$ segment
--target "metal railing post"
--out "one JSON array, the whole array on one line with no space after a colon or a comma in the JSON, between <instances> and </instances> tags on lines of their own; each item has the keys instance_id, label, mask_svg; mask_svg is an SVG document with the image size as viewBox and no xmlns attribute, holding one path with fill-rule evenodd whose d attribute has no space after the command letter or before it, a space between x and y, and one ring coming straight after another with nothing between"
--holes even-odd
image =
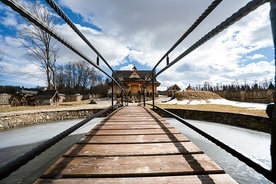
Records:
<instances>
[{"instance_id":1,"label":"metal railing post","mask_svg":"<svg viewBox=\"0 0 276 184\"><path fill-rule=\"evenodd\" d=\"M113 105L114 107L114 80L112 78L112 96L111 94L112 98L112 112L114 110Z\"/></svg>"},{"instance_id":2,"label":"metal railing post","mask_svg":"<svg viewBox=\"0 0 276 184\"><path fill-rule=\"evenodd\" d=\"M153 110L154 108L154 103L155 105L154 100L155 100L154 97L154 84L155 76L155 72L153 73L152 82L152 100Z\"/></svg>"},{"instance_id":3,"label":"metal railing post","mask_svg":"<svg viewBox=\"0 0 276 184\"><path fill-rule=\"evenodd\" d=\"M146 93L144 88L143 93L143 102L144 108L146 105L145 103L146 99L145 101L146 97Z\"/></svg>"},{"instance_id":4,"label":"metal railing post","mask_svg":"<svg viewBox=\"0 0 276 184\"><path fill-rule=\"evenodd\" d=\"M274 94L274 107L272 117L271 137L271 154L272 168L271 173L273 177L274 182L276 183L276 110L275 106L276 102L276 49L275 51L276 43L276 0L271 0L270 3L271 7L270 14L271 23L272 33L274 44L274 49L275 67L275 82L274 87L275 85Z\"/></svg>"},{"instance_id":5,"label":"metal railing post","mask_svg":"<svg viewBox=\"0 0 276 184\"><path fill-rule=\"evenodd\" d=\"M121 103L123 106L123 91L121 91Z\"/></svg>"}]
</instances>

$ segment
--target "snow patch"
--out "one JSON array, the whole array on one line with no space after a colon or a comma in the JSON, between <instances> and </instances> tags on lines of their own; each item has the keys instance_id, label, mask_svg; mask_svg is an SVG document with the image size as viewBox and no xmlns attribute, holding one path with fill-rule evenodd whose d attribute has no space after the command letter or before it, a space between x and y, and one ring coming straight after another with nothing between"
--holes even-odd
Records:
<instances>
[{"instance_id":1,"label":"snow patch","mask_svg":"<svg viewBox=\"0 0 276 184\"><path fill-rule=\"evenodd\" d=\"M200 100L187 100L179 101L176 99L174 99L164 103L162 104L169 104L186 105L193 105L210 104L227 105L233 106L240 107L248 108L254 110L265 110L268 104L258 103L240 102L223 99L218 99Z\"/></svg>"}]
</instances>

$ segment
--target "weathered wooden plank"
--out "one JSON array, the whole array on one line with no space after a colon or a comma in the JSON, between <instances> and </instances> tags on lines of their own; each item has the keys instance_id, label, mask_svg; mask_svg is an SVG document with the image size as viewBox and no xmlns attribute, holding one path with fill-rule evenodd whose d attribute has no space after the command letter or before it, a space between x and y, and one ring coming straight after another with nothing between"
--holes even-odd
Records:
<instances>
[{"instance_id":1,"label":"weathered wooden plank","mask_svg":"<svg viewBox=\"0 0 276 184\"><path fill-rule=\"evenodd\" d=\"M51 177L54 178L62 176L63 177L115 177L125 176L123 177L132 176L147 176L170 175L205 174L224 173L224 171L216 164L205 154L193 154L191 155L173 155L151 156L127 156L119 157L121 156L111 157L63 157L52 166L51 165L50 169L42 176L47 178Z\"/></svg>"},{"instance_id":2,"label":"weathered wooden plank","mask_svg":"<svg viewBox=\"0 0 276 184\"><path fill-rule=\"evenodd\" d=\"M78 157L84 156L82 157L89 156L130 156L153 155L157 155L184 154L190 154L203 153L199 148L192 143L190 142L175 142L173 143L162 143L140 144L119 144L121 145L115 144L76 144L64 155L69 156L80 156Z\"/></svg>"},{"instance_id":3,"label":"weathered wooden plank","mask_svg":"<svg viewBox=\"0 0 276 184\"><path fill-rule=\"evenodd\" d=\"M141 129L123 130L115 130L109 129L105 130L99 129L95 130L93 129L86 134L87 135L124 135L122 136L127 135L156 135L169 133L178 134L182 134L179 131L174 128L169 128L168 130L158 129Z\"/></svg>"},{"instance_id":4,"label":"weathered wooden plank","mask_svg":"<svg viewBox=\"0 0 276 184\"><path fill-rule=\"evenodd\" d=\"M37 184L73 184L77 183L86 184L115 184L113 183L120 184L152 184L156 183L161 184L179 184L183 183L188 184L212 184L216 183L223 184L236 184L236 180L235 182L229 175L225 174L212 174L208 175L197 175L175 176L171 176L149 177L133 177L107 178L72 178L64 178L56 180L50 179L44 179L42 180L40 179L33 184Z\"/></svg>"},{"instance_id":5,"label":"weathered wooden plank","mask_svg":"<svg viewBox=\"0 0 276 184\"><path fill-rule=\"evenodd\" d=\"M217 183L236 183L232 178L225 174L223 170L216 164L196 146L192 143L183 135L153 111L140 107L124 107L111 114L90 131L62 157L43 174L42 179L37 180L35 184L48 182L55 183L135 183Z\"/></svg>"},{"instance_id":6,"label":"weathered wooden plank","mask_svg":"<svg viewBox=\"0 0 276 184\"><path fill-rule=\"evenodd\" d=\"M93 129L119 129L119 130L123 129L127 130L125 129L159 129L161 128L160 125L156 124L157 125L151 124L153 125L149 124L150 125L142 124L141 125L135 124L107 124L103 125L97 126ZM164 125L164 128L173 128L172 126L168 124L169 125Z\"/></svg>"},{"instance_id":7,"label":"weathered wooden plank","mask_svg":"<svg viewBox=\"0 0 276 184\"><path fill-rule=\"evenodd\" d=\"M156 120L149 119L145 120L138 120L138 118L135 122L135 120L123 119L125 120L112 120L104 122L103 124L107 125L112 124L138 124L136 125L145 124L155 124L153 125L159 124L156 121ZM158 122L164 124L169 125L169 123L167 121L163 120Z\"/></svg>"},{"instance_id":8,"label":"weathered wooden plank","mask_svg":"<svg viewBox=\"0 0 276 184\"><path fill-rule=\"evenodd\" d=\"M96 136L86 136L79 141L81 143L147 143L160 142L158 143L170 142L189 141L189 139L188 139L181 134L173 134L167 133L169 134L151 135L123 135L125 136L120 135L116 135Z\"/></svg>"}]
</instances>

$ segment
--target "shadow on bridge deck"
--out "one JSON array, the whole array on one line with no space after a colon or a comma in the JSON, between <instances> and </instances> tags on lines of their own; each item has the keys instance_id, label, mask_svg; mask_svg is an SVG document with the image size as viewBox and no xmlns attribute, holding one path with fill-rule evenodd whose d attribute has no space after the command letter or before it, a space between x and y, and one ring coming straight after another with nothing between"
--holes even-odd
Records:
<instances>
[{"instance_id":1,"label":"shadow on bridge deck","mask_svg":"<svg viewBox=\"0 0 276 184\"><path fill-rule=\"evenodd\" d=\"M47 170L35 183L58 183L137 183L219 183L237 183L228 175L215 163L196 146L177 130L156 113L148 109L138 106L127 106L117 110L109 116L103 120L89 132L62 157Z\"/></svg>"}]
</instances>

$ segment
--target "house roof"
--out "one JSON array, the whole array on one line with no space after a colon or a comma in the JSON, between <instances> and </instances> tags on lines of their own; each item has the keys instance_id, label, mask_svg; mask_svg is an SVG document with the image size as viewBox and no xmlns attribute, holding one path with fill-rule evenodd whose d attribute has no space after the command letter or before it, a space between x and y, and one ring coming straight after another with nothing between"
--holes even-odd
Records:
<instances>
[{"instance_id":1,"label":"house roof","mask_svg":"<svg viewBox=\"0 0 276 184\"><path fill-rule=\"evenodd\" d=\"M18 93L22 94L26 94L35 95L39 92L37 91L29 90L23 89Z\"/></svg>"},{"instance_id":2,"label":"house roof","mask_svg":"<svg viewBox=\"0 0 276 184\"><path fill-rule=\"evenodd\" d=\"M182 90L181 89L177 84L172 85L174 86L168 87L168 90L174 89L178 90Z\"/></svg>"},{"instance_id":3,"label":"house roof","mask_svg":"<svg viewBox=\"0 0 276 184\"><path fill-rule=\"evenodd\" d=\"M126 82L141 82L145 81L147 77L151 72L151 70L115 70L114 72L116 73L118 77L123 77L123 80ZM138 76L137 78L133 77L132 73L136 72ZM155 79L154 83L159 83L160 85L160 82L159 82ZM132 78L128 78L131 76L132 76ZM151 82L151 79L150 80Z\"/></svg>"},{"instance_id":4,"label":"house roof","mask_svg":"<svg viewBox=\"0 0 276 184\"><path fill-rule=\"evenodd\" d=\"M49 99L54 98L57 94L59 99L59 94L57 90L46 90L44 91L39 91L36 96L37 99Z\"/></svg>"}]
</instances>

